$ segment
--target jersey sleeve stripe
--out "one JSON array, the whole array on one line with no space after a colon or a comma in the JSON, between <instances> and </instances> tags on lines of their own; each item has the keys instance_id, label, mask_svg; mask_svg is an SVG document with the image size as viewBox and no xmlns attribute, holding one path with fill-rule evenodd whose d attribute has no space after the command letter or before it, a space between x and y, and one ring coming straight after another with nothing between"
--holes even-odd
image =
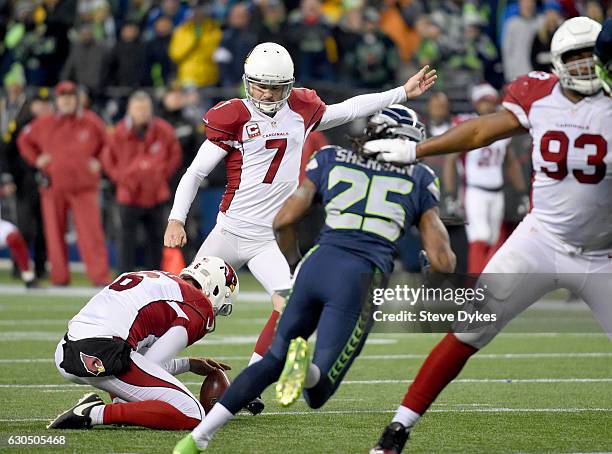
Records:
<instances>
[{"instance_id":1,"label":"jersey sleeve stripe","mask_svg":"<svg viewBox=\"0 0 612 454\"><path fill-rule=\"evenodd\" d=\"M502 106L512 113L513 113L523 127L530 130L531 126L528 117L526 113L520 105L507 101L502 102Z\"/></svg>"}]
</instances>

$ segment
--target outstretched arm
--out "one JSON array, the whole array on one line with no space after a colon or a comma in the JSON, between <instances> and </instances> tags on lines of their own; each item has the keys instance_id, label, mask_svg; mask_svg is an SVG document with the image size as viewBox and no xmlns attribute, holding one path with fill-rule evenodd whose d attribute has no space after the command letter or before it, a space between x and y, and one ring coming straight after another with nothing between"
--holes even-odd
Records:
<instances>
[{"instance_id":1,"label":"outstretched arm","mask_svg":"<svg viewBox=\"0 0 612 454\"><path fill-rule=\"evenodd\" d=\"M429 70L429 66L425 66L418 73L413 76L402 86L380 93L374 93L356 96L337 104L328 105L324 114L317 128L319 130L326 130L349 122L357 118L369 116L394 103L400 103L412 98L419 96L433 86L437 77L436 70Z\"/></svg>"},{"instance_id":2,"label":"outstretched arm","mask_svg":"<svg viewBox=\"0 0 612 454\"><path fill-rule=\"evenodd\" d=\"M295 228L296 223L305 215L312 203L317 190L315 184L306 176L300 185L293 195L289 197L275 217L273 223L273 227L276 240L292 271L293 271L302 257L299 250L297 234Z\"/></svg>"},{"instance_id":3,"label":"outstretched arm","mask_svg":"<svg viewBox=\"0 0 612 454\"><path fill-rule=\"evenodd\" d=\"M442 135L433 137L416 145L416 158L472 150L486 146L498 140L527 132L513 113L505 109L498 112L468 120L450 129Z\"/></svg>"},{"instance_id":4,"label":"outstretched arm","mask_svg":"<svg viewBox=\"0 0 612 454\"><path fill-rule=\"evenodd\" d=\"M451 248L448 233L445 227L439 217L439 211L437 207L429 209L422 215L418 226L422 242L433 270L442 273L452 273L456 265L456 257Z\"/></svg>"}]
</instances>

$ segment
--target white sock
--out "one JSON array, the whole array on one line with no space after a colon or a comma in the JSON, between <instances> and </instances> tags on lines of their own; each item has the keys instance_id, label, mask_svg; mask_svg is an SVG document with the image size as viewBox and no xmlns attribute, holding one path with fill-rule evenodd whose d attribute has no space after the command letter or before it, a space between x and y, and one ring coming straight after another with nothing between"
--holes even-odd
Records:
<instances>
[{"instance_id":1,"label":"white sock","mask_svg":"<svg viewBox=\"0 0 612 454\"><path fill-rule=\"evenodd\" d=\"M248 366L249 366L261 360L262 358L262 356L255 352L254 351L248 364Z\"/></svg>"},{"instance_id":2,"label":"white sock","mask_svg":"<svg viewBox=\"0 0 612 454\"><path fill-rule=\"evenodd\" d=\"M91 420L92 425L102 425L103 423L103 416L105 405L98 405L93 407L92 406L89 416Z\"/></svg>"},{"instance_id":3,"label":"white sock","mask_svg":"<svg viewBox=\"0 0 612 454\"><path fill-rule=\"evenodd\" d=\"M313 388L319 381L321 374L320 368L312 363L311 363L308 369L304 385L305 389Z\"/></svg>"},{"instance_id":4,"label":"white sock","mask_svg":"<svg viewBox=\"0 0 612 454\"><path fill-rule=\"evenodd\" d=\"M411 428L417 423L421 416L417 413L410 409L404 406L400 405L397 410L392 422L399 422L406 427Z\"/></svg>"},{"instance_id":5,"label":"white sock","mask_svg":"<svg viewBox=\"0 0 612 454\"><path fill-rule=\"evenodd\" d=\"M192 431L192 435L199 449L205 449L215 433L228 421L234 417L234 416L229 410L219 403L216 403L211 410L197 427Z\"/></svg>"}]
</instances>

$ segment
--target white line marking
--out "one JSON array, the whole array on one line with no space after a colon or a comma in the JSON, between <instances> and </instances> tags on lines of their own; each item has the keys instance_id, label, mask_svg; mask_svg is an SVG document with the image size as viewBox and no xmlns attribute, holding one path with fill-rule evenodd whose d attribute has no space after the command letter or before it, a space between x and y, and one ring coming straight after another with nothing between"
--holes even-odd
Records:
<instances>
[{"instance_id":1,"label":"white line marking","mask_svg":"<svg viewBox=\"0 0 612 454\"><path fill-rule=\"evenodd\" d=\"M601 378L534 378L524 379L502 378L472 378L458 379L451 382L459 384L470 383L510 383L521 384L544 383L612 383L612 378L603 377ZM54 389L82 388L85 385L69 384L0 384L0 388L16 388L27 389L31 388ZM345 385L368 385L391 384L407 384L412 383L412 380L394 379L383 379L379 380L346 380L342 382ZM202 382L187 381L183 384L188 385L200 386Z\"/></svg>"},{"instance_id":2,"label":"white line marking","mask_svg":"<svg viewBox=\"0 0 612 454\"><path fill-rule=\"evenodd\" d=\"M612 412L612 408L511 408L507 407L493 408L485 408L439 409L430 409L427 413L514 413L518 412L553 413L572 413L595 412L601 412L605 413ZM370 414L395 413L396 409L383 409L379 410L316 410L294 411L263 412L258 416L277 416L298 415L302 416L333 415ZM48 421L54 418L50 417L48 418L30 418L0 419L0 422L25 422Z\"/></svg>"},{"instance_id":3,"label":"white line marking","mask_svg":"<svg viewBox=\"0 0 612 454\"><path fill-rule=\"evenodd\" d=\"M479 354L472 357L472 360L476 359L491 360L517 359L578 358L608 358L612 357L612 352L564 352L549 353L511 353L489 354ZM359 360L388 360L411 359L424 359L428 356L425 354L396 354L394 355L364 355L358 356ZM22 359L0 359L0 364L45 363L55 362L53 358L24 358ZM245 360L250 359L250 356L234 356L214 355L217 360Z\"/></svg>"}]
</instances>

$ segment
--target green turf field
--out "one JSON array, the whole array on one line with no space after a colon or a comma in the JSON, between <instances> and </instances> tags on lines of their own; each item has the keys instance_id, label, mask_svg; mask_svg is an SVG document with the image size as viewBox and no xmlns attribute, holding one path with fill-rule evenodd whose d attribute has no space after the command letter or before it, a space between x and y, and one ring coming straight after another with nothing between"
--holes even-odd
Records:
<instances>
[{"instance_id":1,"label":"green turf field","mask_svg":"<svg viewBox=\"0 0 612 454\"><path fill-rule=\"evenodd\" d=\"M415 430L405 452L528 453L612 452L612 346L588 311L558 308L550 311L533 310L519 323L545 326L552 319L578 323L581 333L554 334L536 333L529 335L510 332L502 335L469 362L456 383L451 384ZM264 414L254 417L241 415L227 425L210 444L211 453L366 453L389 420L425 356L441 336L432 334L410 335L374 334L338 392L322 410L309 410L303 401L283 410L274 401L270 389L263 395L267 405ZM86 298L22 295L8 296L0 294L0 452L149 453L167 453L184 433L157 431L135 428L98 428L88 431L63 431L68 443L66 448L36 447L9 449L6 442L10 435L48 435L45 426L49 419L70 406L81 396L92 389L63 382L52 363L56 344L66 329L66 322L84 303ZM232 376L247 364L255 338L270 312L269 303L242 300L238 302L230 319L220 321L216 332L188 350L190 355L204 355L224 360L233 366ZM196 394L202 379L190 373L181 377ZM251 278L243 277L240 290L260 291Z\"/></svg>"}]
</instances>

